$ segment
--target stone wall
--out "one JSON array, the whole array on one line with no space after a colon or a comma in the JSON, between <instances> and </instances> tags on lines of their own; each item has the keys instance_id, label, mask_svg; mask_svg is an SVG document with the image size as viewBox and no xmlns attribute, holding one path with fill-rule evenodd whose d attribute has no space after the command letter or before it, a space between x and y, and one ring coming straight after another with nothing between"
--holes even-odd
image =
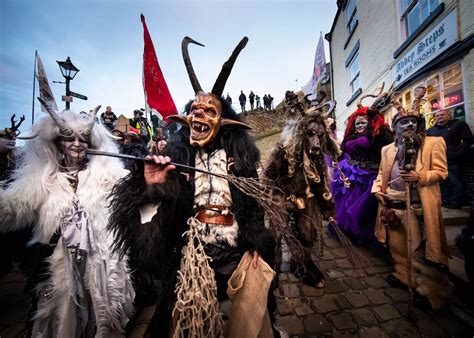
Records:
<instances>
[{"instance_id":1,"label":"stone wall","mask_svg":"<svg viewBox=\"0 0 474 338\"><path fill-rule=\"evenodd\" d=\"M286 119L286 114L280 110L281 111L275 110L277 109L269 111L265 110L258 110L254 109L240 114L242 121L243 122L252 128L251 133L257 140L273 134L281 132L285 123Z\"/></svg>"}]
</instances>

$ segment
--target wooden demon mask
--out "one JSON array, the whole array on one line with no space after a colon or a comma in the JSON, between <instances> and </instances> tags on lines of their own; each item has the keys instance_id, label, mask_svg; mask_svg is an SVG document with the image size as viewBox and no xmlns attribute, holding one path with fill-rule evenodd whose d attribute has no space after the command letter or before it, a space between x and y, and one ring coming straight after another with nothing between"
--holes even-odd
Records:
<instances>
[{"instance_id":1,"label":"wooden demon mask","mask_svg":"<svg viewBox=\"0 0 474 338\"><path fill-rule=\"evenodd\" d=\"M195 92L195 98L191 105L190 111L187 117L176 115L169 116L168 119L181 124L190 129L190 144L196 146L202 147L214 140L218 133L220 128L225 125L232 125L243 128L248 129L250 128L239 121L223 118L221 98L225 84L230 74L237 57L242 49L247 45L248 38L244 37L237 46L230 57L224 64L211 92L206 94L202 89L194 72L189 56L188 49L188 44L193 43L201 46L205 46L186 36L182 42L182 51L183 57L191 83Z\"/></svg>"}]
</instances>

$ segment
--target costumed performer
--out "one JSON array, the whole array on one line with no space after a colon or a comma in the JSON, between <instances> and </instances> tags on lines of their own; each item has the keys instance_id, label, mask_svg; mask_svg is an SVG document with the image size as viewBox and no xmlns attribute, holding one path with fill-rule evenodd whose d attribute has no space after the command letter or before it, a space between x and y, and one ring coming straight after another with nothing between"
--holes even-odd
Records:
<instances>
[{"instance_id":1,"label":"costumed performer","mask_svg":"<svg viewBox=\"0 0 474 338\"><path fill-rule=\"evenodd\" d=\"M0 232L17 231L33 223L33 237L30 242L44 244L41 263L37 268L29 332L30 336L67 337L100 337L123 336L126 323L133 310L132 302L134 295L126 259L120 260L111 251L112 237L107 228L109 215L107 198L117 180L126 174L120 160L100 157L89 159L86 155L86 149L91 148L117 153L117 149L105 128L94 123L99 106L94 110L92 116L71 111L54 112L43 99L42 102L49 114L35 124L31 135L23 138L28 140L21 150L18 166L12 174L12 181L5 190L0 190Z\"/></svg>"}]
</instances>

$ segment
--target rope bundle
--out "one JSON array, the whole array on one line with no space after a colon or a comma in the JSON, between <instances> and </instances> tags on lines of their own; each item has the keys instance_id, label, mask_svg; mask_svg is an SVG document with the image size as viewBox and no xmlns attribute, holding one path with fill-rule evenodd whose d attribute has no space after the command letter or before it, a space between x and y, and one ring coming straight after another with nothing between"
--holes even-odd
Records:
<instances>
[{"instance_id":1,"label":"rope bundle","mask_svg":"<svg viewBox=\"0 0 474 338\"><path fill-rule=\"evenodd\" d=\"M180 271L178 271L178 280L175 291L176 295L176 302L173 311L173 318L177 317L176 326L173 335L174 338L197 337L223 337L223 321L219 311L219 304L216 296L217 292L217 288L213 270L210 266L209 262L211 258L205 254L204 248L198 236L197 227L198 220L191 218L188 220L189 230L182 235L187 236L188 242L184 250Z\"/></svg>"}]
</instances>

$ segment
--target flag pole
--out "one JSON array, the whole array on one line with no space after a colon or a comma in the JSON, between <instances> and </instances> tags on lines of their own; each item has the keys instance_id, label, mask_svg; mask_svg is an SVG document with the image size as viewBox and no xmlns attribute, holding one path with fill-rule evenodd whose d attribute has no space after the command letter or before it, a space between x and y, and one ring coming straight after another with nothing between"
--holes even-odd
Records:
<instances>
[{"instance_id":1,"label":"flag pole","mask_svg":"<svg viewBox=\"0 0 474 338\"><path fill-rule=\"evenodd\" d=\"M35 50L34 70L33 75L33 87L32 104L32 126L34 123L34 115L35 97L35 92L36 74L36 66L37 54L37 50Z\"/></svg>"},{"instance_id":2,"label":"flag pole","mask_svg":"<svg viewBox=\"0 0 474 338\"><path fill-rule=\"evenodd\" d=\"M145 48L144 50L143 56L142 71L142 82L144 90L145 111L145 112L148 111L149 113L149 120L151 134L150 136L152 142L153 140L154 134L152 117L151 108L148 104L147 101L147 94L145 88ZM144 26L145 18L142 12L140 15L140 19L142 23Z\"/></svg>"}]
</instances>

